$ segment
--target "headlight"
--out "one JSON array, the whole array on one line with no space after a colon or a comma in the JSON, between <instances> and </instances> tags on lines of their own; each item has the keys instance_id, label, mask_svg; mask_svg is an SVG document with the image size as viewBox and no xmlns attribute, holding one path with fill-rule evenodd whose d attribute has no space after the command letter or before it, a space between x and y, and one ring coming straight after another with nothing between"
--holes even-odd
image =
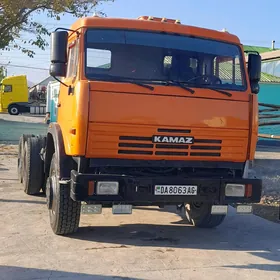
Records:
<instances>
[{"instance_id":1,"label":"headlight","mask_svg":"<svg viewBox=\"0 0 280 280\"><path fill-rule=\"evenodd\" d=\"M119 183L117 182L110 182L105 181L101 182L97 182L97 187L96 191L97 195L117 195L119 192Z\"/></svg>"},{"instance_id":2,"label":"headlight","mask_svg":"<svg viewBox=\"0 0 280 280\"><path fill-rule=\"evenodd\" d=\"M245 195L245 185L243 184L227 184L225 188L225 196L230 197L244 197Z\"/></svg>"}]
</instances>

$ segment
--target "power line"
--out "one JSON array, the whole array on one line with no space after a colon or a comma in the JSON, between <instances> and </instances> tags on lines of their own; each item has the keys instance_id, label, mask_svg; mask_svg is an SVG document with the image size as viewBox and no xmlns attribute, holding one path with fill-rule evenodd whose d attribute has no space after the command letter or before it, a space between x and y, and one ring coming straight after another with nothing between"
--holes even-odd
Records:
<instances>
[{"instance_id":1,"label":"power line","mask_svg":"<svg viewBox=\"0 0 280 280\"><path fill-rule=\"evenodd\" d=\"M44 68L34 67L30 66L16 65L10 64L6 65L8 64L4 64L0 63L1 66L10 67L20 68L33 69L40 70L44 70L48 71L50 69Z\"/></svg>"}]
</instances>

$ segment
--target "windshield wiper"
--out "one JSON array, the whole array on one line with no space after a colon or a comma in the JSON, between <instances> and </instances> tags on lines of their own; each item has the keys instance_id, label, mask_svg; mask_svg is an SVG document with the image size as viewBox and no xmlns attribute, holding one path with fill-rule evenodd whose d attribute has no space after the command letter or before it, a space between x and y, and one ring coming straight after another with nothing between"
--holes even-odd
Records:
<instances>
[{"instance_id":1,"label":"windshield wiper","mask_svg":"<svg viewBox=\"0 0 280 280\"><path fill-rule=\"evenodd\" d=\"M232 94L226 91L218 89L211 88L209 87L204 87L206 88L220 93L225 95L229 97L232 97Z\"/></svg>"},{"instance_id":2,"label":"windshield wiper","mask_svg":"<svg viewBox=\"0 0 280 280\"><path fill-rule=\"evenodd\" d=\"M94 76L99 79L104 81L121 82L129 83L134 84L140 86L144 88L146 88L152 91L154 90L154 87L150 85L144 83L139 80L135 80L132 78L128 78L119 76L115 76L107 74L103 75L105 74L99 75L101 74L94 74L93 78L95 78Z\"/></svg>"},{"instance_id":3,"label":"windshield wiper","mask_svg":"<svg viewBox=\"0 0 280 280\"><path fill-rule=\"evenodd\" d=\"M144 88L146 88L152 91L154 90L154 87L144 83L140 82L125 80L121 80L119 81L126 82L140 86Z\"/></svg>"},{"instance_id":4,"label":"windshield wiper","mask_svg":"<svg viewBox=\"0 0 280 280\"><path fill-rule=\"evenodd\" d=\"M178 81L170 80L166 80L168 81L162 81L164 82L166 86L173 85L179 86L181 88L186 90L192 94L196 93L195 92L194 90L186 86L180 82Z\"/></svg>"}]
</instances>

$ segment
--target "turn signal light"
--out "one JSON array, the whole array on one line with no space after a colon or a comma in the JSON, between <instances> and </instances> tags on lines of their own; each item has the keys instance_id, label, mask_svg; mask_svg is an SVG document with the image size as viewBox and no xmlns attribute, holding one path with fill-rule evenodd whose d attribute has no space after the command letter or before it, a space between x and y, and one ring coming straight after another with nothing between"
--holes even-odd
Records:
<instances>
[{"instance_id":1,"label":"turn signal light","mask_svg":"<svg viewBox=\"0 0 280 280\"><path fill-rule=\"evenodd\" d=\"M88 195L91 196L94 194L94 185L95 187L94 181L89 181L88 184Z\"/></svg>"},{"instance_id":2,"label":"turn signal light","mask_svg":"<svg viewBox=\"0 0 280 280\"><path fill-rule=\"evenodd\" d=\"M245 193L245 197L252 197L252 186L253 185L249 184L247 185L246 186Z\"/></svg>"}]
</instances>

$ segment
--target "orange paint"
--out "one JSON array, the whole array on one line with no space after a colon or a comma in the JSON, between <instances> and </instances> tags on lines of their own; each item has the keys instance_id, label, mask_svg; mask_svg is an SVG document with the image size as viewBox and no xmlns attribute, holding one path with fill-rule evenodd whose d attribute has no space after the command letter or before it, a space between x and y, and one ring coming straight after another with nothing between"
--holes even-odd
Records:
<instances>
[{"instance_id":1,"label":"orange paint","mask_svg":"<svg viewBox=\"0 0 280 280\"><path fill-rule=\"evenodd\" d=\"M118 19L92 17L79 19L71 28L80 32L79 39L76 33L72 34L69 40L69 50L78 46L78 57L75 75L62 80L74 90L69 95L68 88L62 85L59 97L58 119L62 132L66 154L73 156L82 156L98 158L117 158L158 160L158 159L244 162L248 159L254 159L258 129L258 103L257 96L250 93L249 81L247 71L245 76L248 86L247 91L243 92L231 91L232 96L228 97L212 90L199 88L194 88L195 93L191 94L186 90L173 86L154 85L154 91L131 84L96 81L88 81L85 76L84 63L85 59L84 42L84 36L87 28L101 28L130 29L174 33L212 39L235 44L242 47L238 38L229 33L178 24L169 21ZM127 151L136 150L132 147L123 148L119 146L127 142L120 140L120 136L132 136L151 137L159 134L166 135L166 133L158 133L158 128L184 129L192 130L189 135L201 141L218 140L222 143L195 143L182 152L187 155L162 156L154 143L140 141L136 143L150 144L149 148L145 148L146 154L131 155ZM124 150L127 152L120 154L119 150ZM131 146L132 141L127 141ZM210 150L204 146L210 146Z\"/></svg>"}]
</instances>

